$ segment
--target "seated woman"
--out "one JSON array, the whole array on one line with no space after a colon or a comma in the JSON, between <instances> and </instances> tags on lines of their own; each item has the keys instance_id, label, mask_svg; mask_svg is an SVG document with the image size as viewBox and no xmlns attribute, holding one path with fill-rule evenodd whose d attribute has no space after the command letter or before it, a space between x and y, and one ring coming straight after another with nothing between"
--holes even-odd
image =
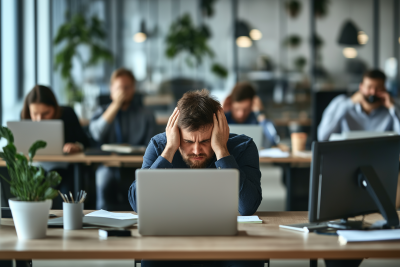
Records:
<instances>
[{"instance_id":1,"label":"seated woman","mask_svg":"<svg viewBox=\"0 0 400 267\"><path fill-rule=\"evenodd\" d=\"M233 89L230 95L223 101L222 106L229 124L236 124L261 125L267 142L265 147L275 146L279 143L280 139L274 126L272 121L266 119L265 115L261 113L263 106L260 98L256 95L256 91L250 83L246 82L238 82Z\"/></svg>"},{"instance_id":2,"label":"seated woman","mask_svg":"<svg viewBox=\"0 0 400 267\"><path fill-rule=\"evenodd\" d=\"M26 95L21 115L21 119L26 120L38 121L45 120L62 120L64 124L64 141L63 152L69 154L81 152L89 145L89 139L83 130L73 109L69 107L59 106L54 94L50 88L41 85L37 85ZM73 177L74 175L73 166L68 163L42 162L38 165L42 166L45 171L50 171L55 170L61 175L62 181L58 188L64 193L73 192ZM53 208L62 209L62 200L58 197L53 200Z\"/></svg>"}]
</instances>

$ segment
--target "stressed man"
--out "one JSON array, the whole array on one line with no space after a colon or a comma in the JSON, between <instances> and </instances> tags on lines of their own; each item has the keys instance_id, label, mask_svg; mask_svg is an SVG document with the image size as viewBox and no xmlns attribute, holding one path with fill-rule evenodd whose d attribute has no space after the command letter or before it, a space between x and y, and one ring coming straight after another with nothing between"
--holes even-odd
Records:
<instances>
[{"instance_id":1,"label":"stressed man","mask_svg":"<svg viewBox=\"0 0 400 267\"><path fill-rule=\"evenodd\" d=\"M219 102L210 97L207 90L188 92L178 101L177 107L169 119L165 133L154 136L151 140L144 155L142 169L197 168L238 169L240 173L239 196L239 203L238 210L241 215L252 215L258 208L262 199L260 179L259 160L257 148L251 138L241 135L230 134L228 124ZM228 261L224 262L201 262L205 266L264 266L263 262L257 261L246 262L240 261ZM158 262L142 261L142 266L191 266L189 262ZM136 182L134 181L129 190L129 200L133 209L137 212L136 197Z\"/></svg>"},{"instance_id":2,"label":"stressed man","mask_svg":"<svg viewBox=\"0 0 400 267\"><path fill-rule=\"evenodd\" d=\"M238 82L233 89L231 93L225 100L223 103L223 109L224 109L228 124L237 124L258 125L258 124L262 126L264 135L267 141L266 147L274 146L279 143L280 139L274 126L272 122L266 119L265 115L260 112L263 108L262 103L259 97L257 97L256 92L254 88L250 83L246 82Z\"/></svg>"},{"instance_id":3,"label":"stressed man","mask_svg":"<svg viewBox=\"0 0 400 267\"><path fill-rule=\"evenodd\" d=\"M141 105L140 101L135 97L135 79L133 73L129 70L121 68L114 71L111 77L110 95L112 102L108 105L101 106L95 113L90 123L89 128L91 134L94 140L101 144L127 144L133 146L146 146L154 134L156 125L154 116L152 112ZM121 194L118 188L126 186L125 183L130 184L134 178L132 175L132 168L122 168L101 166L96 170L97 209L116 210L126 210L129 206L126 194Z\"/></svg>"},{"instance_id":4,"label":"stressed man","mask_svg":"<svg viewBox=\"0 0 400 267\"><path fill-rule=\"evenodd\" d=\"M400 134L400 129L399 112L395 106L393 101L385 87L385 83L386 77L384 73L378 70L372 70L365 73L362 81L359 86L359 90L351 97L349 98L344 95L336 96L324 111L321 122L318 128L318 141L324 141L329 140L331 133L339 133L351 131L394 131Z\"/></svg>"}]
</instances>

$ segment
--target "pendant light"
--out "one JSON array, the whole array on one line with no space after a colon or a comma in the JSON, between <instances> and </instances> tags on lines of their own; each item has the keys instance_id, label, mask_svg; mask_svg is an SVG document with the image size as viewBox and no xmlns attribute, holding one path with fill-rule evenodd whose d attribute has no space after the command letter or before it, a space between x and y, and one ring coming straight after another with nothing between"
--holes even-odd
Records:
<instances>
[{"instance_id":1,"label":"pendant light","mask_svg":"<svg viewBox=\"0 0 400 267\"><path fill-rule=\"evenodd\" d=\"M250 29L248 25L243 21L237 21L235 25L235 35L237 47L238 46L243 48L247 48L252 46L252 41L250 38Z\"/></svg>"},{"instance_id":2,"label":"pendant light","mask_svg":"<svg viewBox=\"0 0 400 267\"><path fill-rule=\"evenodd\" d=\"M339 38L338 39L338 43L342 45L351 46L359 46L360 44L358 38L359 30L355 24L350 20L349 20L344 23L344 24L340 32Z\"/></svg>"}]
</instances>

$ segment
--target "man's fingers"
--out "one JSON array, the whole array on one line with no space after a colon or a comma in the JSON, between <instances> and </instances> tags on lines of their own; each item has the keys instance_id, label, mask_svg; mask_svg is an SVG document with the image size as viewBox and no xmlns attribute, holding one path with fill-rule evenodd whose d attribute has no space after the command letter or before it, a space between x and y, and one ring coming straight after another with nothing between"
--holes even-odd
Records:
<instances>
[{"instance_id":1,"label":"man's fingers","mask_svg":"<svg viewBox=\"0 0 400 267\"><path fill-rule=\"evenodd\" d=\"M224 116L225 116L222 110L223 109L219 109L218 114L218 122L220 129L223 129L224 127L224 123L223 119L224 121Z\"/></svg>"},{"instance_id":2,"label":"man's fingers","mask_svg":"<svg viewBox=\"0 0 400 267\"><path fill-rule=\"evenodd\" d=\"M173 119L177 112L177 107L176 107L173 112L171 116L169 118L167 123L167 127L171 125L169 124L171 124Z\"/></svg>"},{"instance_id":3,"label":"man's fingers","mask_svg":"<svg viewBox=\"0 0 400 267\"><path fill-rule=\"evenodd\" d=\"M179 116L180 114L179 113L179 109L177 112L177 115L176 115L174 123L172 127L178 127Z\"/></svg>"}]
</instances>

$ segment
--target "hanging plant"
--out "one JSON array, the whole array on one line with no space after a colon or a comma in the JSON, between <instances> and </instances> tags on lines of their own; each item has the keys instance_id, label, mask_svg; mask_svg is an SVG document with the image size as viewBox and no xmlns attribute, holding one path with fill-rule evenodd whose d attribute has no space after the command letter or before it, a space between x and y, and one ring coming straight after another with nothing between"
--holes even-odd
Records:
<instances>
[{"instance_id":1,"label":"hanging plant","mask_svg":"<svg viewBox=\"0 0 400 267\"><path fill-rule=\"evenodd\" d=\"M293 18L297 17L301 10L302 5L301 4L300 2L296 0L294 0L286 2L285 6L287 11L292 18Z\"/></svg>"},{"instance_id":2,"label":"hanging plant","mask_svg":"<svg viewBox=\"0 0 400 267\"><path fill-rule=\"evenodd\" d=\"M320 18L324 17L328 14L328 10L329 0L314 0L314 12L315 16Z\"/></svg>"},{"instance_id":3,"label":"hanging plant","mask_svg":"<svg viewBox=\"0 0 400 267\"><path fill-rule=\"evenodd\" d=\"M320 49L323 45L324 43L323 39L318 35L316 33L313 37L313 39L314 45L316 49Z\"/></svg>"},{"instance_id":4,"label":"hanging plant","mask_svg":"<svg viewBox=\"0 0 400 267\"><path fill-rule=\"evenodd\" d=\"M288 47L292 48L296 48L300 46L302 42L302 38L298 35L294 35L294 34L285 38L284 43L285 46Z\"/></svg>"},{"instance_id":5,"label":"hanging plant","mask_svg":"<svg viewBox=\"0 0 400 267\"><path fill-rule=\"evenodd\" d=\"M305 66L307 62L306 58L304 56L300 56L296 58L295 58L293 62L294 64L295 69L299 71L299 72L303 72Z\"/></svg>"},{"instance_id":6,"label":"hanging plant","mask_svg":"<svg viewBox=\"0 0 400 267\"><path fill-rule=\"evenodd\" d=\"M61 71L61 75L65 82L65 89L69 103L78 102L82 102L84 97L81 89L74 80L72 76L73 60L77 58L83 69L90 66L94 66L103 60L106 61L112 61L113 57L111 51L102 44L106 38L106 33L102 23L96 15L87 20L83 14L76 14L71 18L67 12L66 19L66 23L60 26L54 39L54 45L63 45L61 51L55 55L55 70L60 69ZM90 51L90 56L88 60L84 61L77 48L82 45L87 46Z\"/></svg>"},{"instance_id":7,"label":"hanging plant","mask_svg":"<svg viewBox=\"0 0 400 267\"><path fill-rule=\"evenodd\" d=\"M211 35L209 28L205 25L197 27L193 24L190 14L185 14L170 25L170 28L165 40L167 46L165 52L166 56L171 59L175 58L179 53L188 53L189 55L186 59L186 64L190 67L199 66L202 62L204 57L214 58L215 55L213 50L209 47L207 42ZM227 78L227 71L224 67L217 63L214 63L211 70L216 76L223 78Z\"/></svg>"},{"instance_id":8,"label":"hanging plant","mask_svg":"<svg viewBox=\"0 0 400 267\"><path fill-rule=\"evenodd\" d=\"M214 8L213 6L216 1L217 0L201 0L200 2L200 6L202 13L204 17L212 17L214 14Z\"/></svg>"}]
</instances>

